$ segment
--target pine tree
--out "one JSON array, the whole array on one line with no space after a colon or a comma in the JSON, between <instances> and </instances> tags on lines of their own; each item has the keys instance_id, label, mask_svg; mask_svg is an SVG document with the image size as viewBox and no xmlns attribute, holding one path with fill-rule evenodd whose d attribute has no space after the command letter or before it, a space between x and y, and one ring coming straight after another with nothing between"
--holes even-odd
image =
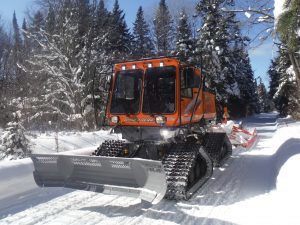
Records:
<instances>
[{"instance_id":1,"label":"pine tree","mask_svg":"<svg viewBox=\"0 0 300 225\"><path fill-rule=\"evenodd\" d=\"M257 90L259 102L261 112L268 112L270 109L270 107L268 95L265 85L260 81L259 86L258 84Z\"/></svg>"},{"instance_id":2,"label":"pine tree","mask_svg":"<svg viewBox=\"0 0 300 225\"><path fill-rule=\"evenodd\" d=\"M231 27L233 22L232 19L234 17L233 13L224 13L223 18L218 24L219 30L217 31L215 36L216 50L219 57L221 68L221 73L219 78L221 82L223 87L219 89L221 94L228 100L232 96L236 97L240 97L240 90L237 83L236 78L236 67L234 61L235 57L233 56L233 52L231 47L232 39L230 32Z\"/></svg>"},{"instance_id":3,"label":"pine tree","mask_svg":"<svg viewBox=\"0 0 300 225\"><path fill-rule=\"evenodd\" d=\"M14 50L16 54L21 49L22 45L22 41L19 28L17 21L16 14L14 10L13 17L13 34L14 46Z\"/></svg>"},{"instance_id":4,"label":"pine tree","mask_svg":"<svg viewBox=\"0 0 300 225\"><path fill-rule=\"evenodd\" d=\"M300 99L296 82L296 78L289 55L283 47L281 46L279 53L278 63L276 67L276 72L280 73L279 84L277 90L273 98L275 103L275 107L280 111L281 116L291 115L295 118L300 119Z\"/></svg>"},{"instance_id":5,"label":"pine tree","mask_svg":"<svg viewBox=\"0 0 300 225\"><path fill-rule=\"evenodd\" d=\"M98 36L99 35L104 35L107 31L109 24L109 13L105 6L104 1L105 0L100 0L96 10L95 23Z\"/></svg>"},{"instance_id":6,"label":"pine tree","mask_svg":"<svg viewBox=\"0 0 300 225\"><path fill-rule=\"evenodd\" d=\"M281 70L280 75L279 90L281 98L277 98L277 107L280 105L280 111L283 115L290 114L299 120L300 116L300 54L299 56L300 48L300 37L299 33L300 27L300 9L299 0L284 0L284 6L285 8L278 20L276 29L279 34L280 38L282 42L282 46L280 50L280 57L279 64L283 65L283 61L288 62L288 60L291 65L286 69L286 72L282 71ZM278 99L285 99L285 104L279 104Z\"/></svg>"},{"instance_id":7,"label":"pine tree","mask_svg":"<svg viewBox=\"0 0 300 225\"><path fill-rule=\"evenodd\" d=\"M124 10L121 10L119 5L118 0L115 0L112 12L111 12L109 21L110 25L109 40L110 51L113 56L114 60L121 59L125 59L127 55L131 53L132 51L132 46L131 48L132 40L132 36L130 33L125 20L125 15L123 11Z\"/></svg>"},{"instance_id":8,"label":"pine tree","mask_svg":"<svg viewBox=\"0 0 300 225\"><path fill-rule=\"evenodd\" d=\"M203 24L200 30L199 34L199 38L197 42L196 53L203 59L197 58L196 61L203 61L203 67L207 72L206 77L206 81L207 85L213 88L216 86L216 81L217 77L221 72L220 61L216 49L216 44L214 40L215 39L214 35L217 31L218 27L218 23L221 19L221 15L217 7L213 7L209 1L203 0L197 4L197 11L203 20ZM217 95L217 98L220 99L220 95Z\"/></svg>"},{"instance_id":9,"label":"pine tree","mask_svg":"<svg viewBox=\"0 0 300 225\"><path fill-rule=\"evenodd\" d=\"M295 74L297 84L299 90L300 88L300 55L296 53L300 51L300 37L299 33L300 27L300 7L299 0L284 0L284 4L285 8L284 12L280 16L277 25L276 29L280 36L281 41L285 44Z\"/></svg>"},{"instance_id":10,"label":"pine tree","mask_svg":"<svg viewBox=\"0 0 300 225\"><path fill-rule=\"evenodd\" d=\"M233 64L235 68L234 72L235 79L237 82L240 92L239 98L233 98L237 101L232 102L234 110L236 115L242 117L255 113L253 112L258 113L260 110L258 106L258 96L256 91L257 87L254 81L254 73L252 69L247 48L250 39L247 37L242 35L240 29L239 24L236 20L234 15L231 15L229 22L230 26L229 32L231 37L231 45L233 45L230 56L230 60Z\"/></svg>"},{"instance_id":11,"label":"pine tree","mask_svg":"<svg viewBox=\"0 0 300 225\"><path fill-rule=\"evenodd\" d=\"M10 60L12 48L13 47L10 38L5 29L2 22L1 17L0 18L0 100L1 98L0 105L0 127L4 127L7 122L8 122L9 114L11 114L8 109L8 108L10 101L7 97L15 94L11 84L13 80L12 66L10 64Z\"/></svg>"},{"instance_id":12,"label":"pine tree","mask_svg":"<svg viewBox=\"0 0 300 225\"><path fill-rule=\"evenodd\" d=\"M112 29L110 22L110 14L104 4L104 0L100 0L97 6L95 2L95 9L93 14L94 20L93 18L94 24L92 25L93 33L93 39L91 45L91 62L93 62L91 67L94 68L92 81L92 85L90 89L90 96L92 96L93 107L93 111L89 111L95 115L87 115L86 117L90 119L89 121L94 120L96 126L100 126L102 125L106 107L106 100L108 96L107 83L109 77L110 77L112 68L109 66L114 60L114 56L111 51L111 47L110 36ZM86 98L85 103L91 102L89 98Z\"/></svg>"},{"instance_id":13,"label":"pine tree","mask_svg":"<svg viewBox=\"0 0 300 225\"><path fill-rule=\"evenodd\" d=\"M154 48L150 35L149 25L146 22L144 18L144 13L142 7L140 6L137 13L135 23L134 21L133 34L134 40L133 44L134 54L135 56L140 58L143 57L148 57L152 55L153 55L154 49Z\"/></svg>"},{"instance_id":14,"label":"pine tree","mask_svg":"<svg viewBox=\"0 0 300 225\"><path fill-rule=\"evenodd\" d=\"M56 21L55 17L55 13L54 9L50 6L48 12L45 23L45 29L47 33L48 31L48 33L53 35L55 31L55 25Z\"/></svg>"},{"instance_id":15,"label":"pine tree","mask_svg":"<svg viewBox=\"0 0 300 225\"><path fill-rule=\"evenodd\" d=\"M14 89L13 87L15 94L19 97L23 97L25 89L24 88L24 84L26 83L24 75L20 69L19 64L23 62L24 59L23 54L23 44L21 36L20 31L15 12L13 14L13 21L12 19L13 25L13 46L10 58L10 61L12 69L13 76L12 76L14 80Z\"/></svg>"},{"instance_id":16,"label":"pine tree","mask_svg":"<svg viewBox=\"0 0 300 225\"><path fill-rule=\"evenodd\" d=\"M2 91L4 92L6 88L5 87L8 80L8 73L7 69L9 56L10 55L11 45L10 39L8 35L3 26L2 21L0 16L0 79L1 83L0 88L0 95L1 99L3 99L1 95Z\"/></svg>"},{"instance_id":17,"label":"pine tree","mask_svg":"<svg viewBox=\"0 0 300 225\"><path fill-rule=\"evenodd\" d=\"M194 43L192 38L192 34L191 27L189 23L189 19L184 9L180 12L179 24L178 22L178 24L176 36L176 53L182 61L191 61L193 51L194 47Z\"/></svg>"},{"instance_id":18,"label":"pine tree","mask_svg":"<svg viewBox=\"0 0 300 225\"><path fill-rule=\"evenodd\" d=\"M18 118L17 113L14 114L15 120L12 122L8 123L6 128L1 139L2 139L2 142L0 146L0 159L8 158L9 160L14 159L23 158L29 155L31 152L29 145L29 141L26 137L24 133L25 131L24 127L22 126Z\"/></svg>"},{"instance_id":19,"label":"pine tree","mask_svg":"<svg viewBox=\"0 0 300 225\"><path fill-rule=\"evenodd\" d=\"M41 11L37 11L34 15L32 22L31 29L35 31L39 31L39 30L44 28L45 22L44 17Z\"/></svg>"},{"instance_id":20,"label":"pine tree","mask_svg":"<svg viewBox=\"0 0 300 225\"><path fill-rule=\"evenodd\" d=\"M218 105L228 104L230 110L229 113L232 117L239 117L251 114L258 111L257 105L258 101L258 97L256 91L253 72L246 47L248 38L241 35L240 27L234 12L230 11L224 11L223 7L231 7L232 2L223 0L201 0L197 5L197 12L202 18L202 26L199 33L199 38L196 45L196 54L193 61L199 62L203 58L203 67L206 74L206 80L209 86L216 90Z\"/></svg>"},{"instance_id":21,"label":"pine tree","mask_svg":"<svg viewBox=\"0 0 300 225\"><path fill-rule=\"evenodd\" d=\"M27 25L25 17L23 20L22 26L22 30L26 30L25 31L27 30Z\"/></svg>"},{"instance_id":22,"label":"pine tree","mask_svg":"<svg viewBox=\"0 0 300 225\"><path fill-rule=\"evenodd\" d=\"M170 54L172 50L174 50L173 46L174 36L174 31L172 18L169 11L168 7L166 4L165 0L160 0L159 6L155 14L155 18L153 22L154 24L154 35L157 53L159 55L166 55Z\"/></svg>"},{"instance_id":23,"label":"pine tree","mask_svg":"<svg viewBox=\"0 0 300 225\"><path fill-rule=\"evenodd\" d=\"M90 26L91 23L90 10L89 0L77 0L78 4L77 9L78 7L78 32L80 37L83 37L88 33Z\"/></svg>"},{"instance_id":24,"label":"pine tree","mask_svg":"<svg viewBox=\"0 0 300 225\"><path fill-rule=\"evenodd\" d=\"M271 65L269 66L268 73L270 82L269 85L269 98L272 100L278 89L279 85L280 74L277 69L278 67L280 57L276 57L275 59L271 60Z\"/></svg>"},{"instance_id":25,"label":"pine tree","mask_svg":"<svg viewBox=\"0 0 300 225\"><path fill-rule=\"evenodd\" d=\"M215 0L212 5L211 0L201 0L197 6L197 11L203 18L203 24L200 30L200 37L197 44L197 52L204 59L203 66L207 72L207 82L211 87L216 89L218 102L221 104L227 103L230 96L239 96L239 90L234 75L234 67L230 60L231 53L229 45L230 36L228 32L228 25L227 21L222 14L221 7L224 0Z\"/></svg>"}]
</instances>

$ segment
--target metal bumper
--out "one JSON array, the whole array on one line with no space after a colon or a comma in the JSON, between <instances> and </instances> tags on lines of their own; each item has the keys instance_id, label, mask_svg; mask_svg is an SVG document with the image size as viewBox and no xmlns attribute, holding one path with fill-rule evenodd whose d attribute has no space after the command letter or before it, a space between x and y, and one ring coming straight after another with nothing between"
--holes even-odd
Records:
<instances>
[{"instance_id":1,"label":"metal bumper","mask_svg":"<svg viewBox=\"0 0 300 225\"><path fill-rule=\"evenodd\" d=\"M35 171L33 173L35 181L40 187L63 187L102 193L109 194L115 194L133 197L137 197L154 204L158 203L165 195L167 187L165 173L163 167L162 162L158 161L140 159L136 158L99 157L98 156L51 154L33 154L31 157L34 164Z\"/></svg>"}]
</instances>

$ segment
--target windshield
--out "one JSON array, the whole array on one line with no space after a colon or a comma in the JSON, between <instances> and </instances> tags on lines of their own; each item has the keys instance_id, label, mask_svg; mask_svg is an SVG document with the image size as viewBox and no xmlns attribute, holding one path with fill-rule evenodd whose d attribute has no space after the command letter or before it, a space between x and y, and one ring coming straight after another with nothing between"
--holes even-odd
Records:
<instances>
[{"instance_id":1,"label":"windshield","mask_svg":"<svg viewBox=\"0 0 300 225\"><path fill-rule=\"evenodd\" d=\"M145 75L145 86L143 100L143 113L152 114L167 114L175 112L175 86L176 68L171 66L167 67L147 68Z\"/></svg>"},{"instance_id":2,"label":"windshield","mask_svg":"<svg viewBox=\"0 0 300 225\"><path fill-rule=\"evenodd\" d=\"M139 111L140 101L141 89L141 85L143 73L142 70L130 70L128 71L121 71L116 74L116 80L115 84L112 98L111 109L110 108L111 113L120 114L137 114Z\"/></svg>"}]
</instances>

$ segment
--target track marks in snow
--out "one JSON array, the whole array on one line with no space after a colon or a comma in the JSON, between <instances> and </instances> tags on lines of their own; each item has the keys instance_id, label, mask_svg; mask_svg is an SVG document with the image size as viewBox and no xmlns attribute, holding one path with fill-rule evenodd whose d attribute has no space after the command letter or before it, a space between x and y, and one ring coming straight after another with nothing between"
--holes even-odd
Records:
<instances>
[{"instance_id":1,"label":"track marks in snow","mask_svg":"<svg viewBox=\"0 0 300 225\"><path fill-rule=\"evenodd\" d=\"M83 192L79 195L77 191L64 195L56 198L44 203L38 205L21 212L2 220L0 224L13 224L16 220L20 224L29 225L38 224L42 224L45 222L51 222L51 219L55 217L59 214L63 214L67 210L71 209L77 205L82 204L92 198L96 195L95 193Z\"/></svg>"},{"instance_id":2,"label":"track marks in snow","mask_svg":"<svg viewBox=\"0 0 300 225\"><path fill-rule=\"evenodd\" d=\"M223 224L228 225L234 223L223 220L226 218L231 221L244 221L239 216L234 213L240 205L246 205L250 198L255 200L258 196L263 195L271 190L274 185L274 174L272 174L274 161L269 155L259 155L257 151L264 151L267 145L277 128L274 115L263 115L259 118L254 118L250 125L257 126L259 134L263 136L261 142L251 150L235 149L232 156L225 163L223 167L214 169L213 177L198 190L190 201L173 201L163 200L159 204L148 207L142 204L140 200L131 198L105 195L81 191L76 191L59 196L46 202L42 202L32 207L8 216L0 221L0 224L23 224L27 225L32 224L65 224L78 225L84 224L91 225L95 224L112 225L120 224L129 225L183 224L188 225L201 224L205 225L216 224Z\"/></svg>"}]
</instances>

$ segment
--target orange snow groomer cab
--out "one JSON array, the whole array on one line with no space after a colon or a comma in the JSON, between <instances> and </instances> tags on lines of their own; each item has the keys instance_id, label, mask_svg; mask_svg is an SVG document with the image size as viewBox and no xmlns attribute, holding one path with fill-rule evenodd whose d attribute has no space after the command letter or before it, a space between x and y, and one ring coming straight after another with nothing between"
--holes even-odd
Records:
<instances>
[{"instance_id":1,"label":"orange snow groomer cab","mask_svg":"<svg viewBox=\"0 0 300 225\"><path fill-rule=\"evenodd\" d=\"M173 58L157 58L138 61L133 61L116 64L115 67L106 114L110 126L127 127L134 127L137 129L143 129L143 133L148 133L150 127L167 127L174 128L199 123L202 119L211 120L216 118L215 96L213 93L205 90L204 79L199 69L189 65L182 63L178 60ZM147 132L142 127L147 127ZM153 128L153 133L158 130ZM147 138L144 136L139 138Z\"/></svg>"}]
</instances>

